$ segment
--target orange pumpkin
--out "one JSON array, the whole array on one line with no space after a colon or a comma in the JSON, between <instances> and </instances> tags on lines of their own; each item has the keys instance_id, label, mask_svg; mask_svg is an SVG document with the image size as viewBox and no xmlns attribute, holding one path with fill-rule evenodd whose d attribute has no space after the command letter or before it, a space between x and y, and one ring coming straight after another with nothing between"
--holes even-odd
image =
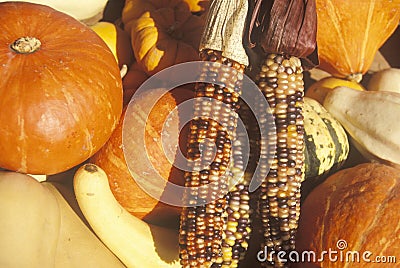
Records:
<instances>
[{"instance_id":1,"label":"orange pumpkin","mask_svg":"<svg viewBox=\"0 0 400 268\"><path fill-rule=\"evenodd\" d=\"M52 174L64 171L86 160L103 146L118 123L122 110L122 83L118 66L111 51L98 35L85 25L65 14L43 5L21 2L5 2L0 4L0 62L2 77L0 84L0 120L2 124L0 131L0 167L16 171L37 174Z\"/></svg>"},{"instance_id":2,"label":"orange pumpkin","mask_svg":"<svg viewBox=\"0 0 400 268\"><path fill-rule=\"evenodd\" d=\"M400 17L400 1L372 0L364 0L355 5L354 1L340 0L324 1L326 0L316 0L318 22L317 33L318 52L320 60L320 68L335 76L352 80L359 82L370 67L377 51L392 34L398 26Z\"/></svg>"},{"instance_id":3,"label":"orange pumpkin","mask_svg":"<svg viewBox=\"0 0 400 268\"><path fill-rule=\"evenodd\" d=\"M399 225L400 217L399 213L400 207L400 170L382 164L372 163L364 163L353 167L336 172L309 194L302 206L296 241L298 256L305 256L298 259L305 262L299 263L296 267L358 267L394 267L392 263L385 265L381 263L374 263L378 256L400 256L400 230Z\"/></svg>"},{"instance_id":4,"label":"orange pumpkin","mask_svg":"<svg viewBox=\"0 0 400 268\"><path fill-rule=\"evenodd\" d=\"M126 161L136 161L140 167L144 167L146 162L142 159L147 158L138 151L133 152L129 152L129 159L125 159L122 142L122 136L125 135L124 140L129 139L129 144L133 144L133 147L139 146L141 137L140 132L145 131L144 137L146 146L147 156L153 166L164 179L182 186L184 185L184 172L169 161L167 157L177 152L178 148L168 146L167 155L163 146L162 135L168 136L167 143L175 144L179 144L184 154L186 141L188 136L187 127L184 127L180 133L179 127L182 114L170 112L179 104L193 97L193 91L183 88L177 88L163 95L156 103L147 118L142 112L159 96L160 90L156 89L145 92L137 103L135 103L135 113L125 114L134 110L129 109L125 109L122 116L119 124L109 140L103 148L91 158L91 162L101 167L107 174L112 192L119 203L124 207L132 214L149 222L166 224L166 221L172 220L176 224L180 214L180 208L164 204L146 193L136 182L129 171ZM135 123L133 127L128 123L129 135L123 134L124 122L129 115L129 121L133 120ZM169 121L168 135L162 129L168 115L172 117ZM133 170L132 174L139 174L150 173L153 171L145 170Z\"/></svg>"},{"instance_id":5,"label":"orange pumpkin","mask_svg":"<svg viewBox=\"0 0 400 268\"><path fill-rule=\"evenodd\" d=\"M122 20L124 24L124 29L131 33L131 41L135 57L138 62L148 74L153 74L165 68L175 64L195 60L199 60L198 49L204 23L203 19L191 13L187 4L181 0L127 0L123 9L122 16Z\"/></svg>"}]
</instances>

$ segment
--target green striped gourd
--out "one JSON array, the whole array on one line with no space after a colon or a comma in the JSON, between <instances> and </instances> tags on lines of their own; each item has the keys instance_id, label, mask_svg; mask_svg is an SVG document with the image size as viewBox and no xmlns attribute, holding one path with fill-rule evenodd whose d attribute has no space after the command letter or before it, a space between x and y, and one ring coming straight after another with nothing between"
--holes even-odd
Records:
<instances>
[{"instance_id":1,"label":"green striped gourd","mask_svg":"<svg viewBox=\"0 0 400 268\"><path fill-rule=\"evenodd\" d=\"M304 114L305 144L305 178L312 178L323 175L332 170L339 168L342 163L347 159L349 151L349 143L347 134L341 124L317 101L309 97L305 97L303 110Z\"/></svg>"}]
</instances>

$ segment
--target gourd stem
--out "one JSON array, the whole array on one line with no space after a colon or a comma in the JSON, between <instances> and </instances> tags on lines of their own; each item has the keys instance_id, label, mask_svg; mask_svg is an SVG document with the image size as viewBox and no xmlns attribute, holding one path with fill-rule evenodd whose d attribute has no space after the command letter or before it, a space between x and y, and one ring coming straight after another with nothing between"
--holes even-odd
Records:
<instances>
[{"instance_id":1,"label":"gourd stem","mask_svg":"<svg viewBox=\"0 0 400 268\"><path fill-rule=\"evenodd\" d=\"M10 45L10 48L17 53L22 54L28 54L32 53L36 51L41 48L41 44L40 40L34 37L22 37L20 38L19 38Z\"/></svg>"},{"instance_id":2,"label":"gourd stem","mask_svg":"<svg viewBox=\"0 0 400 268\"><path fill-rule=\"evenodd\" d=\"M122 78L124 78L128 71L128 66L125 64L124 63L120 70L121 79Z\"/></svg>"},{"instance_id":3,"label":"gourd stem","mask_svg":"<svg viewBox=\"0 0 400 268\"><path fill-rule=\"evenodd\" d=\"M355 73L348 75L346 78L347 80L352 81L358 83L360 83L363 77L363 74L361 73Z\"/></svg>"},{"instance_id":4,"label":"gourd stem","mask_svg":"<svg viewBox=\"0 0 400 268\"><path fill-rule=\"evenodd\" d=\"M94 173L98 171L98 167L96 165L92 164L88 163L90 164L86 164L84 167L84 170L90 173Z\"/></svg>"},{"instance_id":5,"label":"gourd stem","mask_svg":"<svg viewBox=\"0 0 400 268\"><path fill-rule=\"evenodd\" d=\"M37 180L39 182L43 182L47 180L48 176L43 174L27 174Z\"/></svg>"}]
</instances>

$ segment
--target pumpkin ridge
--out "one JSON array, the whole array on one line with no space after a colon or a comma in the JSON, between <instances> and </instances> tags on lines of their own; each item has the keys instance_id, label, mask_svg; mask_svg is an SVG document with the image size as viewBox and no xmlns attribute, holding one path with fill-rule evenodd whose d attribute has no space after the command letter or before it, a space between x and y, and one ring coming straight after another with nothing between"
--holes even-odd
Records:
<instances>
[{"instance_id":1,"label":"pumpkin ridge","mask_svg":"<svg viewBox=\"0 0 400 268\"><path fill-rule=\"evenodd\" d=\"M146 65L149 72L153 72L160 64L160 62L165 53L165 51L161 50L158 49L155 43L148 51L145 56L142 60L141 63L143 68L146 68Z\"/></svg>"},{"instance_id":2,"label":"pumpkin ridge","mask_svg":"<svg viewBox=\"0 0 400 268\"><path fill-rule=\"evenodd\" d=\"M175 28L179 30L180 31L182 35L186 33L185 28L185 26L190 25L190 21L193 16L187 15L183 21L179 21L175 21L175 26L178 26ZM174 19L176 20L176 18Z\"/></svg>"},{"instance_id":3,"label":"pumpkin ridge","mask_svg":"<svg viewBox=\"0 0 400 268\"><path fill-rule=\"evenodd\" d=\"M146 55L156 43L158 39L159 34L157 30L158 29L153 26L148 26L132 34L132 42L134 50L134 53L138 60L141 60L146 57Z\"/></svg>"},{"instance_id":4,"label":"pumpkin ridge","mask_svg":"<svg viewBox=\"0 0 400 268\"><path fill-rule=\"evenodd\" d=\"M334 28L336 31L339 39L337 43L339 45L343 48L343 53L344 53L343 57L347 63L348 66L346 67L351 68L351 64L349 61L350 57L349 56L348 51L346 47L345 41L341 33L343 32L339 25L340 25L339 21L341 21L340 16L338 13L338 12L334 7L332 0L328 0L326 1L330 6L329 8L335 12L331 12L328 14L332 14L331 18L333 23ZM344 70L340 70L341 72Z\"/></svg>"},{"instance_id":5,"label":"pumpkin ridge","mask_svg":"<svg viewBox=\"0 0 400 268\"><path fill-rule=\"evenodd\" d=\"M327 192L330 194L327 196L326 203L324 213L322 216L322 217L324 220L322 226L321 224L320 241L319 243L320 245L325 244L325 239L329 239L330 238L325 238L325 226L329 220L328 216L330 212L331 201L332 197L332 192L334 192L334 188L332 187L330 192Z\"/></svg>"},{"instance_id":6,"label":"pumpkin ridge","mask_svg":"<svg viewBox=\"0 0 400 268\"><path fill-rule=\"evenodd\" d=\"M361 235L357 242L353 247L352 249L358 251L362 248L365 242L368 242L366 238L367 238L369 234L373 231L376 226L380 224L382 216L384 216L383 208L388 205L388 201L393 194L396 189L397 184L395 179L394 181L393 179L393 185L385 192L386 194L385 198L382 201L377 207L374 219L371 223L364 231ZM370 171L367 177L368 177L375 172L374 171ZM376 169L380 168L377 165Z\"/></svg>"},{"instance_id":7,"label":"pumpkin ridge","mask_svg":"<svg viewBox=\"0 0 400 268\"><path fill-rule=\"evenodd\" d=\"M389 20L387 24L386 24L382 27L382 31L380 32L384 33L381 43L377 44L377 49L382 46L385 42L385 40L391 36L396 30L396 28L390 26L394 23L391 22L395 21L394 25L397 21L399 25L400 24L399 19L400 21L400 16L399 14L399 16L393 16L391 20ZM391 29L391 31L388 31L388 29ZM400 4L399 7L400 9ZM399 13L400 14L400 11Z\"/></svg>"},{"instance_id":8,"label":"pumpkin ridge","mask_svg":"<svg viewBox=\"0 0 400 268\"><path fill-rule=\"evenodd\" d=\"M10 79L14 85L19 85L14 89L18 90L14 96L7 96L5 89L2 93L0 89L0 93L1 95L0 102L0 107L7 107L7 102L15 103L15 105L9 108L15 108L15 114L23 116L18 116L15 120L17 124L14 131L14 124L9 128L1 128L0 133L7 137L14 135L18 136L18 139L23 143L16 146L15 150L20 152L21 158L18 162L20 166L17 171L23 172L27 167L27 142L25 133L25 120L26 108L24 104L23 96L22 92L26 89L25 88L24 84L19 81L17 76L7 75L7 73L4 69L5 74L2 74L2 79L1 89L7 88L5 81L10 78ZM9 62L12 67L10 68L16 68L13 66L23 66L24 64L22 58L17 65L13 64L13 60L10 59ZM13 166L11 167L6 167L9 169L14 168L18 168ZM18 156L17 153L13 158ZM5 141L9 143L9 140ZM1 146L3 142L1 142L0 145ZM1 165L5 165L2 162ZM0 114L2 117L2 112Z\"/></svg>"},{"instance_id":9,"label":"pumpkin ridge","mask_svg":"<svg viewBox=\"0 0 400 268\"><path fill-rule=\"evenodd\" d=\"M17 118L19 129L19 138L22 143L21 145L16 148L20 150L21 159L20 162L20 168L17 170L23 172L28 169L28 160L27 155L28 147L28 143L26 138L25 121L24 119L27 112L26 107L23 103L24 101L22 97L23 95L22 93L16 95L20 97L15 101L19 104L17 106L19 111L15 114L21 115L25 115L23 116L18 116ZM18 88L20 92L26 91L25 86L23 83L19 83L19 84Z\"/></svg>"},{"instance_id":10,"label":"pumpkin ridge","mask_svg":"<svg viewBox=\"0 0 400 268\"><path fill-rule=\"evenodd\" d=\"M175 16L172 20L172 22L167 24L168 25L164 25L165 21L158 21L157 18L154 18L155 24L156 29L157 29L162 32L170 39L175 40L179 42L183 41L188 42L184 37L185 37L185 25L189 24L189 21L192 16L186 16L183 21L178 21L178 18L176 18L176 10L172 11Z\"/></svg>"},{"instance_id":11,"label":"pumpkin ridge","mask_svg":"<svg viewBox=\"0 0 400 268\"><path fill-rule=\"evenodd\" d=\"M400 222L399 220L395 229L394 227L393 237L392 235L390 240L389 238L384 245L380 247L381 249L381 250L378 255L379 255L383 256L385 251L393 244L396 239L396 233L400 231Z\"/></svg>"},{"instance_id":12,"label":"pumpkin ridge","mask_svg":"<svg viewBox=\"0 0 400 268\"><path fill-rule=\"evenodd\" d=\"M400 231L400 221L399 221L394 229L393 234L395 235L388 237L390 238L386 241L385 245L381 245L380 248L381 249L378 255L379 255L383 256L385 251L392 245L396 239L396 233ZM390 200L396 198L396 191L397 193L400 187L400 183L398 183L398 178L394 178L394 182L395 184L394 186L388 194L387 197L381 204L385 204L385 209L388 205Z\"/></svg>"},{"instance_id":13,"label":"pumpkin ridge","mask_svg":"<svg viewBox=\"0 0 400 268\"><path fill-rule=\"evenodd\" d=\"M77 101L74 95L71 94L63 87L58 90L62 95L67 105L66 104L67 112L74 121L76 125L79 125L81 130L85 135L85 139L86 141L83 149L87 150L90 153L87 155L93 155L96 149L91 142L92 136L90 133L90 127L87 125L82 125L82 121L78 119L82 116L79 116L86 113L78 108L83 106L77 105ZM80 76L76 75L74 76L69 72L63 72L58 74L55 72L50 72L50 70L47 70L52 79L61 85L65 79L65 76L69 76L71 80L72 79L76 79L78 81L83 81L88 78L84 75ZM86 97L81 96L82 99L89 98L94 98L92 96L85 94ZM80 88L81 94L86 92L84 89ZM97 94L96 98L100 98L101 94ZM110 76L113 76L113 73L109 73ZM109 106L110 110L113 109ZM87 123L90 124L89 120Z\"/></svg>"},{"instance_id":14,"label":"pumpkin ridge","mask_svg":"<svg viewBox=\"0 0 400 268\"><path fill-rule=\"evenodd\" d=\"M177 57L181 59L181 60L176 63L188 62L193 60L193 58L192 57L188 58L184 55L182 54L188 54L190 51L191 55L196 55L197 50L192 46L189 44L185 42L177 42Z\"/></svg>"},{"instance_id":15,"label":"pumpkin ridge","mask_svg":"<svg viewBox=\"0 0 400 268\"><path fill-rule=\"evenodd\" d=\"M367 24L366 28L364 32L364 36L362 39L362 45L361 54L361 58L365 58L365 54L369 38L368 40L368 38L371 26L372 17L374 12L375 2L376 1L371 1L370 0L369 5L367 20ZM361 73L364 68L364 62L359 66L359 70L356 71Z\"/></svg>"},{"instance_id":16,"label":"pumpkin ridge","mask_svg":"<svg viewBox=\"0 0 400 268\"><path fill-rule=\"evenodd\" d=\"M27 152L26 154L27 148L27 142L25 138L26 137L25 132L26 134L25 127L25 123L24 119L21 118L19 121L21 123L20 126L20 138L23 142L23 144L20 148L22 152L21 155L21 165L20 169L22 172L27 170L28 169L27 162Z\"/></svg>"},{"instance_id":17,"label":"pumpkin ridge","mask_svg":"<svg viewBox=\"0 0 400 268\"><path fill-rule=\"evenodd\" d=\"M68 112L71 116L70 118L73 118L74 121L74 120L76 125L81 125L81 130L86 134L86 147L89 144L89 148L88 149L90 150L90 155L92 155L93 152L93 148L90 142L90 137L88 126L82 126L82 123L81 120L79 120L79 116L78 113L82 113L83 112L77 109L74 107L75 102L74 102L74 97L70 94L63 88L60 90L63 95L67 103L67 110L68 110ZM74 107L72 110L70 107ZM78 111L78 113L75 112Z\"/></svg>"},{"instance_id":18,"label":"pumpkin ridge","mask_svg":"<svg viewBox=\"0 0 400 268\"><path fill-rule=\"evenodd\" d=\"M127 172L122 168L126 165L125 161L126 162L124 155L124 154L122 151L121 158L118 157L117 152L114 151L111 145L112 144L107 144L105 148L103 149L108 160L109 164L114 166L114 168L119 169L120 169L124 172ZM99 155L95 155L91 160L91 162L96 162L98 157L97 156ZM98 161L101 161L100 157ZM129 172L126 173L129 175ZM119 132L121 131L119 130L118 130Z\"/></svg>"}]
</instances>

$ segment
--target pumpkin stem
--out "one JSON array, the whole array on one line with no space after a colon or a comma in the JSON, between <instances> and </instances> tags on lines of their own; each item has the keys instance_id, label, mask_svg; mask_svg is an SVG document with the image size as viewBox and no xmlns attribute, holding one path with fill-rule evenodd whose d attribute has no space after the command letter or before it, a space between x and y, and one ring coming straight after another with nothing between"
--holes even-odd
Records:
<instances>
[{"instance_id":1,"label":"pumpkin stem","mask_svg":"<svg viewBox=\"0 0 400 268\"><path fill-rule=\"evenodd\" d=\"M354 73L349 75L345 78L348 80L358 83L360 83L363 77L363 74L361 73Z\"/></svg>"},{"instance_id":2,"label":"pumpkin stem","mask_svg":"<svg viewBox=\"0 0 400 268\"><path fill-rule=\"evenodd\" d=\"M22 37L20 38L19 38L10 45L10 48L17 53L22 54L28 54L32 53L36 51L41 47L41 43L40 40L34 37Z\"/></svg>"}]
</instances>

